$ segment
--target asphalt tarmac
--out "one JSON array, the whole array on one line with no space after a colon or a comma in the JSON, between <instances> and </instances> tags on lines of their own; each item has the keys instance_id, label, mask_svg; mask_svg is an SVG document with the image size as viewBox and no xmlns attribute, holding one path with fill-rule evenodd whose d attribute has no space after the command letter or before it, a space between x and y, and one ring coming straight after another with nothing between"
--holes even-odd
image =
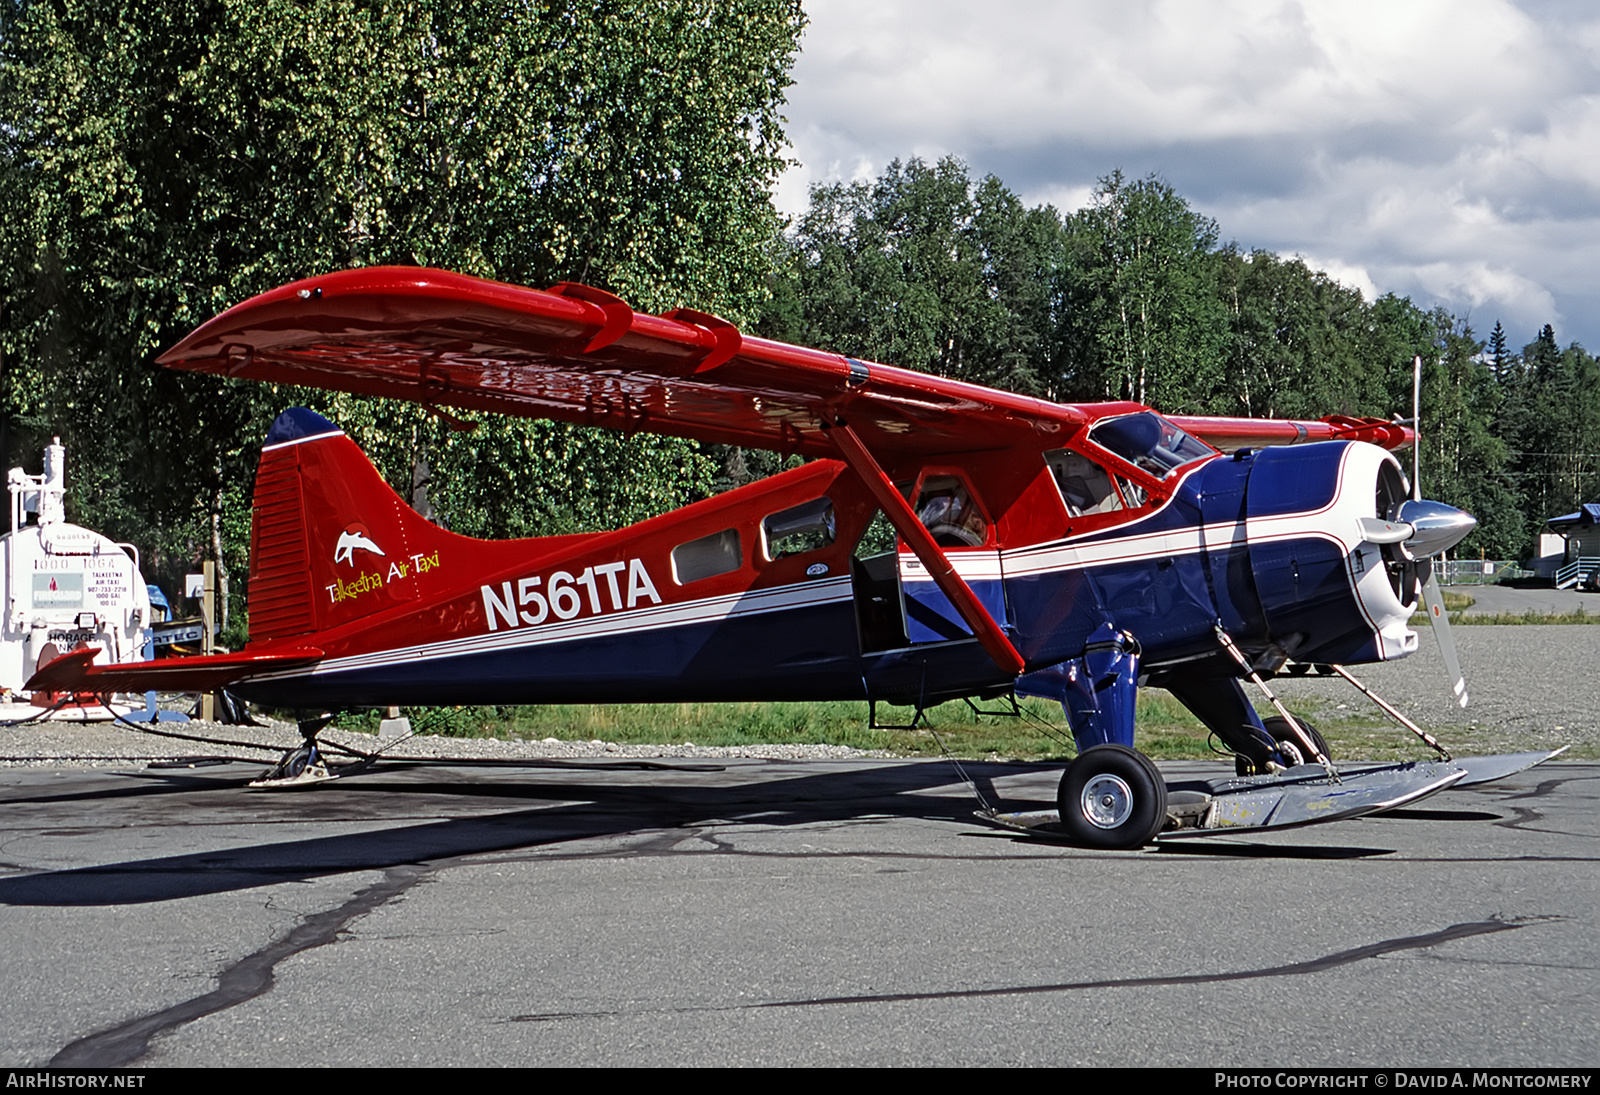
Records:
<instances>
[{"instance_id":1,"label":"asphalt tarmac","mask_svg":"<svg viewBox=\"0 0 1600 1095\"><path fill-rule=\"evenodd\" d=\"M395 764L299 793L251 793L240 786L260 765L108 769L22 768L0 771L0 1063L11 1065L813 1065L1554 1066L1592 1068L1600 1061L1599 765L1554 762L1493 785L1449 792L1389 815L1294 830L1165 844L1137 852L1095 852L1030 841L975 821L976 794L946 762L869 759L796 761L684 759ZM1037 765L973 764L966 770L998 809L1038 809L1053 803L1056 772ZM1219 771L1214 764L1163 765L1172 780Z\"/></svg>"}]
</instances>

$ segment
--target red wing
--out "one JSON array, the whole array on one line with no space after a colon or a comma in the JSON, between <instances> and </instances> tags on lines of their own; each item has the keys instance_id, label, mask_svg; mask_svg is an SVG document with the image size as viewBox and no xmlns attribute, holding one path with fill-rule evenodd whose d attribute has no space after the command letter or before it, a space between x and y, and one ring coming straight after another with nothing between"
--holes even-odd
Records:
<instances>
[{"instance_id":1,"label":"red wing","mask_svg":"<svg viewBox=\"0 0 1600 1095\"><path fill-rule=\"evenodd\" d=\"M1089 406L1065 405L744 335L722 319L683 308L658 317L639 313L604 291L568 283L542 291L417 267L375 267L344 271L289 284L244 302L201 326L160 358L164 365L222 375L412 400L421 403L596 425L820 456L838 454L821 432L821 422L843 420L884 463L901 457L1007 448L1031 434L1064 440L1090 419L1136 409L1132 404ZM1392 448L1409 442L1410 432L1379 420L1338 418L1309 422L1183 417L1175 422L1221 449L1339 438L1371 440Z\"/></svg>"},{"instance_id":2,"label":"red wing","mask_svg":"<svg viewBox=\"0 0 1600 1095\"><path fill-rule=\"evenodd\" d=\"M660 317L635 313L619 299L585 286L562 285L545 292L424 268L378 267L345 271L286 285L240 304L202 326L161 357L162 365L224 375L411 400L423 403L590 424L813 455L836 455L818 424L842 418L883 457L1003 448L1035 431L1068 436L1086 419L1081 409L748 336L716 317L681 309Z\"/></svg>"},{"instance_id":3,"label":"red wing","mask_svg":"<svg viewBox=\"0 0 1600 1095\"><path fill-rule=\"evenodd\" d=\"M1184 416L1168 416L1174 423L1187 432L1224 451L1327 440L1357 440L1369 442L1391 450L1407 447L1414 439L1414 433L1407 427L1380 419L1333 415L1317 421L1310 421Z\"/></svg>"}]
</instances>

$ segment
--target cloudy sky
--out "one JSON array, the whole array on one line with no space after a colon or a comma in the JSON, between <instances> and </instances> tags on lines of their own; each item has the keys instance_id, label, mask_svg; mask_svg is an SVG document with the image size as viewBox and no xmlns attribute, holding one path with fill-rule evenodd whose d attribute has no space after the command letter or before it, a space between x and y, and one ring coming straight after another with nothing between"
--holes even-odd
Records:
<instances>
[{"instance_id":1,"label":"cloudy sky","mask_svg":"<svg viewBox=\"0 0 1600 1095\"><path fill-rule=\"evenodd\" d=\"M786 111L797 160L777 192L780 209L800 212L810 183L875 177L894 158L960 156L978 176L993 173L1028 202L1070 210L1083 206L1097 178L1119 168L1132 178L1156 173L1220 226L1223 239L1304 259L1371 297L1389 291L1466 316L1481 339L1501 320L1515 349L1551 322L1559 338L1600 352L1600 4L1570 0L972 0L805 0L810 21Z\"/></svg>"}]
</instances>

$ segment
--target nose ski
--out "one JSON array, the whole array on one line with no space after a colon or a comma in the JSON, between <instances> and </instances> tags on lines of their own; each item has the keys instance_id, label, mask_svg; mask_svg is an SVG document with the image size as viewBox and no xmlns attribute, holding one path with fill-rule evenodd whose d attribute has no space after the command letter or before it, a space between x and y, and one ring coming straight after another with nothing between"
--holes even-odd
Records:
<instances>
[{"instance_id":1,"label":"nose ski","mask_svg":"<svg viewBox=\"0 0 1600 1095\"><path fill-rule=\"evenodd\" d=\"M1247 831L1279 830L1370 815L1416 803L1446 790L1484 784L1519 773L1560 755L1567 747L1551 751L1390 763L1347 763L1340 766L1338 783L1328 777L1321 765L1303 765L1272 774L1184 780L1163 784L1164 816L1161 827L1150 839L1165 841ZM979 812L978 816L996 825L1042 838L1073 843L1084 822L1066 812L1076 803L1061 803L1057 810L998 813ZM1144 846L1148 839L1117 845L1100 845L1130 848ZM1083 812L1093 815L1093 806L1083 805Z\"/></svg>"}]
</instances>

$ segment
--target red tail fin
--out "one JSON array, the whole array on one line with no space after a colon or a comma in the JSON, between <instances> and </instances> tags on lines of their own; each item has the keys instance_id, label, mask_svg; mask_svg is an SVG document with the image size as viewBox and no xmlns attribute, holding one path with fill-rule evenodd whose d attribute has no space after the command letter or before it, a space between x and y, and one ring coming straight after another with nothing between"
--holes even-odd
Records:
<instances>
[{"instance_id":1,"label":"red tail fin","mask_svg":"<svg viewBox=\"0 0 1600 1095\"><path fill-rule=\"evenodd\" d=\"M422 519L393 492L358 447L333 424L307 409L293 408L276 418L263 447L255 486L249 595L251 648L239 653L109 666L90 666L93 651L65 655L46 665L27 685L31 689L109 692L152 688L212 690L257 674L312 664L325 656L322 648L283 640L331 630L339 625L434 594L442 587L441 552L458 571L482 561L460 546L471 543Z\"/></svg>"},{"instance_id":2,"label":"red tail fin","mask_svg":"<svg viewBox=\"0 0 1600 1095\"><path fill-rule=\"evenodd\" d=\"M255 485L249 596L251 643L329 630L352 620L413 601L431 591L436 581L428 574L438 566L438 546L449 534L421 518L395 494L360 449L337 427L312 411L294 407L276 418L263 447Z\"/></svg>"}]
</instances>

